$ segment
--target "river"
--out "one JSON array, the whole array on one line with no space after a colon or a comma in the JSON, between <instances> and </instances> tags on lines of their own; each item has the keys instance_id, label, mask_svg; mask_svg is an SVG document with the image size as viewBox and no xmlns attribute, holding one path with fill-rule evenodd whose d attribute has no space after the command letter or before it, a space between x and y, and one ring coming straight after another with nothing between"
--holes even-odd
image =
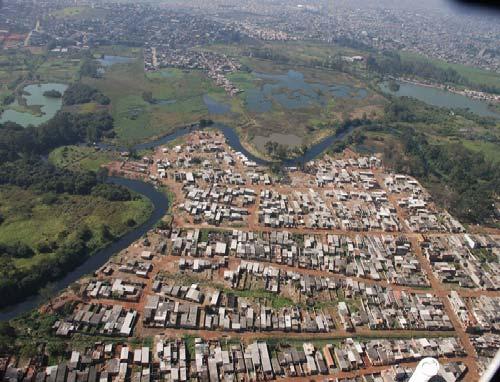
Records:
<instances>
[{"instance_id":1,"label":"river","mask_svg":"<svg viewBox=\"0 0 500 382\"><path fill-rule=\"evenodd\" d=\"M329 147L334 143L342 139L352 131L355 127L351 126L341 133L336 135L331 135L310 147L304 156L297 157L283 161L284 166L294 166L298 163L306 162L314 159L323 153ZM273 163L254 155L244 148L236 131L231 127L222 123L215 123L207 128L214 128L223 133L230 147L236 151L244 154L249 160L253 161L259 165L269 165ZM161 137L152 141L135 145L133 149L137 151L151 149L168 143L193 131L204 129L195 124L194 126L181 128L170 134ZM126 147L121 147L104 144L98 144L99 147L106 149L112 149L120 151L126 151Z\"/></svg>"},{"instance_id":2,"label":"river","mask_svg":"<svg viewBox=\"0 0 500 382\"><path fill-rule=\"evenodd\" d=\"M106 263L110 257L124 249L137 240L154 227L157 222L165 215L168 209L168 200L165 194L157 190L150 184L135 180L113 177L111 177L107 180L112 183L124 186L142 195L150 200L154 208L152 213L148 220L142 224L99 251L93 255L88 257L86 261L57 281L53 285L56 293L64 289L85 275L92 273ZM39 295L34 295L21 302L6 308L0 312L0 321L8 320L14 318L39 306L43 301Z\"/></svg>"},{"instance_id":3,"label":"river","mask_svg":"<svg viewBox=\"0 0 500 382\"><path fill-rule=\"evenodd\" d=\"M54 293L58 293L85 275L92 273L106 263L110 257L124 249L137 240L147 232L166 214L168 207L168 200L164 193L157 190L150 184L141 181L114 177L109 177L107 181L124 186L146 197L152 202L154 209L149 219L144 223L91 256L83 263L64 277L53 284ZM330 136L310 147L305 155L283 161L284 166L294 166L298 163L303 163L314 159L321 154L335 142L341 140L355 128L351 126L340 134ZM235 130L224 124L216 123L208 127L217 129L223 133L229 144L235 151L243 153L248 159L260 165L268 165L272 163L253 155L244 148ZM43 302L39 295L34 295L23 301L0 311L0 321L12 319L37 307ZM193 131L203 129L197 125L178 129L174 133L166 135L153 141L133 146L136 151L154 148L168 143ZM125 151L125 148L100 143L99 146L106 149Z\"/></svg>"}]
</instances>

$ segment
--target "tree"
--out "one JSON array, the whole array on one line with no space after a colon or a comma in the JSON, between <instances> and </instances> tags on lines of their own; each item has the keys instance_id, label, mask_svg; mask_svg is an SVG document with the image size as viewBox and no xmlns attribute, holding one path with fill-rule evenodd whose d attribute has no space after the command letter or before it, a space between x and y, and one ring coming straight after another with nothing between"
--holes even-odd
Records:
<instances>
[{"instance_id":1,"label":"tree","mask_svg":"<svg viewBox=\"0 0 500 382\"><path fill-rule=\"evenodd\" d=\"M142 93L142 97L144 101L148 103L153 104L155 101L153 97L153 95L151 91L145 91Z\"/></svg>"}]
</instances>

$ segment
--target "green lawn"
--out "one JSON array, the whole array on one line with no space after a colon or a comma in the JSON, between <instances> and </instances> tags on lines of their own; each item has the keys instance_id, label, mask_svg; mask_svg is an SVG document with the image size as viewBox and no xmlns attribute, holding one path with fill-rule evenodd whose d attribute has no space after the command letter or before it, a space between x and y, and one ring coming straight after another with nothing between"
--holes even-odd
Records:
<instances>
[{"instance_id":1,"label":"green lawn","mask_svg":"<svg viewBox=\"0 0 500 382\"><path fill-rule=\"evenodd\" d=\"M57 82L68 83L77 79L80 66L80 59L63 58L65 57L48 56L50 57L38 67L36 74L42 82Z\"/></svg>"}]
</instances>

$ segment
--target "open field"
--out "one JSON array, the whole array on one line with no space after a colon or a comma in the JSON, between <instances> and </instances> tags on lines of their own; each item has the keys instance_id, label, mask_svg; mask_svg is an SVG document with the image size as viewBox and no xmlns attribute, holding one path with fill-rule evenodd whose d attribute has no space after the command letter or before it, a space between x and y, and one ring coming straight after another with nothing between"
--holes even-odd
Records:
<instances>
[{"instance_id":1,"label":"open field","mask_svg":"<svg viewBox=\"0 0 500 382\"><path fill-rule=\"evenodd\" d=\"M58 167L77 171L81 170L96 171L103 165L117 159L115 154L117 153L100 150L93 147L77 146L63 146L52 151L49 156L49 161Z\"/></svg>"},{"instance_id":2,"label":"open field","mask_svg":"<svg viewBox=\"0 0 500 382\"><path fill-rule=\"evenodd\" d=\"M43 194L39 194L13 186L3 186L0 192L0 211L4 219L0 227L0 242L13 245L19 242L28 245L35 251L35 255L31 257L15 259L13 261L16 267L25 268L35 267L48 256L56 256L52 251L42 254L38 249L41 244L49 244L54 243L58 246L77 230L87 226L92 232L91 246L95 249L100 247L108 241L102 235L102 229L104 225L108 226L113 235L120 236L130 229L126 222L132 219L138 224L146 220L151 210L150 202L142 198L125 202L111 202L99 197Z\"/></svg>"},{"instance_id":3,"label":"open field","mask_svg":"<svg viewBox=\"0 0 500 382\"><path fill-rule=\"evenodd\" d=\"M106 14L107 10L100 8L94 8L83 6L71 6L73 7L68 7L56 10L50 14L57 19L85 19L102 16Z\"/></svg>"},{"instance_id":4,"label":"open field","mask_svg":"<svg viewBox=\"0 0 500 382\"><path fill-rule=\"evenodd\" d=\"M429 62L443 69L451 68L457 71L458 73L471 82L477 84L485 84L489 85L500 86L500 74L493 71L489 71L474 67L467 66L460 64L447 63L447 62L437 59L430 58L411 52L400 52L401 58L408 61L418 61Z\"/></svg>"},{"instance_id":5,"label":"open field","mask_svg":"<svg viewBox=\"0 0 500 382\"><path fill-rule=\"evenodd\" d=\"M476 152L483 154L486 159L492 161L493 163L500 164L500 152L499 148L498 143L489 142L483 141L479 141L465 140L465 139L461 141L464 146L469 149Z\"/></svg>"},{"instance_id":6,"label":"open field","mask_svg":"<svg viewBox=\"0 0 500 382\"><path fill-rule=\"evenodd\" d=\"M211 82L203 73L196 71L187 72L166 70L158 73L145 74L142 67L142 63L138 62L130 64L118 64L108 69L104 77L99 79L84 78L86 83L99 89L111 99L111 111L115 121L115 130L117 134L117 140L121 143L128 144L146 140L156 136L170 132L176 127L185 124L195 122L207 116L208 111L203 102L202 95L210 91L214 91L214 86ZM151 91L154 99L159 102L149 103L143 100L142 93Z\"/></svg>"},{"instance_id":7,"label":"open field","mask_svg":"<svg viewBox=\"0 0 500 382\"><path fill-rule=\"evenodd\" d=\"M46 61L41 64L35 73L42 82L57 82L68 83L72 82L78 78L78 73L80 66L80 60L63 57L49 56Z\"/></svg>"}]
</instances>

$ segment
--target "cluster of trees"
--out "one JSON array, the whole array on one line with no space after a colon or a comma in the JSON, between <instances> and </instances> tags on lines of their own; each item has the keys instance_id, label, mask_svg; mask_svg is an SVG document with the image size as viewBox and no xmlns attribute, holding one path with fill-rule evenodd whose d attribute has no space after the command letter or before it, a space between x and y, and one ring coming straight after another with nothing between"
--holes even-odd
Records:
<instances>
[{"instance_id":1,"label":"cluster of trees","mask_svg":"<svg viewBox=\"0 0 500 382\"><path fill-rule=\"evenodd\" d=\"M397 171L407 173L424 181L436 201L446 208L461 220L470 223L483 223L493 217L495 213L494 205L496 194L500 188L500 168L493 163L486 160L483 154L469 150L462 144L457 142L448 144L432 144L425 135L412 127L404 126L399 126L397 130L371 126L374 129L384 130L396 136L402 145L403 151L395 150L391 147L385 147L384 154L386 163Z\"/></svg>"},{"instance_id":2,"label":"cluster of trees","mask_svg":"<svg viewBox=\"0 0 500 382\"><path fill-rule=\"evenodd\" d=\"M144 101L148 103L153 104L155 103L155 100L151 91L145 91L142 93L142 97Z\"/></svg>"},{"instance_id":3,"label":"cluster of trees","mask_svg":"<svg viewBox=\"0 0 500 382\"><path fill-rule=\"evenodd\" d=\"M48 90L43 93L43 94L45 97L54 98L61 98L62 96L61 92L58 91L54 89L50 90Z\"/></svg>"},{"instance_id":4,"label":"cluster of trees","mask_svg":"<svg viewBox=\"0 0 500 382\"><path fill-rule=\"evenodd\" d=\"M250 47L246 55L260 59L271 60L271 61L284 64L289 63L290 58L283 54L275 50L270 48L260 47Z\"/></svg>"},{"instance_id":5,"label":"cluster of trees","mask_svg":"<svg viewBox=\"0 0 500 382\"><path fill-rule=\"evenodd\" d=\"M273 141L270 141L266 142L265 147L267 154L274 159L280 161L282 161L288 158L291 153L291 148L287 145L281 144L277 142Z\"/></svg>"},{"instance_id":6,"label":"cluster of trees","mask_svg":"<svg viewBox=\"0 0 500 382\"><path fill-rule=\"evenodd\" d=\"M0 163L16 160L34 154L45 154L57 147L65 145L74 144L85 141L94 142L99 140L104 137L111 137L114 135L113 128L113 119L107 112L103 112L88 114L76 114L65 112L59 112L49 121L37 127L32 126L25 128L14 123L8 122L0 125Z\"/></svg>"},{"instance_id":7,"label":"cluster of trees","mask_svg":"<svg viewBox=\"0 0 500 382\"><path fill-rule=\"evenodd\" d=\"M200 119L199 122L200 127L207 127L213 125L214 121L210 119Z\"/></svg>"},{"instance_id":8,"label":"cluster of trees","mask_svg":"<svg viewBox=\"0 0 500 382\"><path fill-rule=\"evenodd\" d=\"M2 104L5 106L12 104L15 100L15 95L13 94L9 94L3 98Z\"/></svg>"},{"instance_id":9,"label":"cluster of trees","mask_svg":"<svg viewBox=\"0 0 500 382\"><path fill-rule=\"evenodd\" d=\"M66 169L57 168L41 157L60 146L85 142L93 142L105 137L113 137L113 119L106 111L89 114L59 112L49 121L37 127L31 126L24 128L17 124L8 122L0 125L0 185L12 185L27 189L41 195L42 203L50 204L57 201L58 194L66 193L76 195L91 195L113 201L122 201L131 200L133 196L125 187L105 183L105 174L81 171L76 173ZM13 245L0 244L0 308L18 301L44 286L50 281L58 279L83 261L90 252L95 249L95 245L103 240L111 240L113 235L107 226L103 226L101 230L93 231L83 225L78 231L61 236L56 242L42 243L33 248L21 243ZM66 104L85 102L91 99L99 99L100 93L85 85L78 84L71 86L65 97ZM37 252L55 254L47 257L38 265L36 270L16 267L15 258L31 257ZM93 238L97 232L100 238ZM4 338L0 332L0 342Z\"/></svg>"},{"instance_id":10,"label":"cluster of trees","mask_svg":"<svg viewBox=\"0 0 500 382\"><path fill-rule=\"evenodd\" d=\"M390 122L424 123L429 124L439 124L443 125L450 121L450 109L437 107L429 105L415 99L408 97L392 97L391 102L386 105L384 115L385 121ZM461 108L456 108L451 110L454 114L459 115L481 126L490 127L495 126L496 122L495 118L482 116L474 113L467 109Z\"/></svg>"},{"instance_id":11,"label":"cluster of trees","mask_svg":"<svg viewBox=\"0 0 500 382\"><path fill-rule=\"evenodd\" d=\"M63 96L63 105L73 105L86 103L90 102L94 102L98 103L102 105L107 105L110 103L110 99L106 96L96 89L87 85L77 82L68 87Z\"/></svg>"},{"instance_id":12,"label":"cluster of trees","mask_svg":"<svg viewBox=\"0 0 500 382\"><path fill-rule=\"evenodd\" d=\"M388 75L401 76L406 75L415 76L435 81L441 83L445 83L462 85L496 94L500 94L500 88L493 85L472 83L458 73L457 71L450 67L445 69L437 66L428 61L418 60L402 60L399 54L395 52L385 52L380 56L370 55L368 56L366 64L368 70L383 75Z\"/></svg>"},{"instance_id":13,"label":"cluster of trees","mask_svg":"<svg viewBox=\"0 0 500 382\"><path fill-rule=\"evenodd\" d=\"M5 321L0 321L0 353L5 353L9 352L12 348L14 344L15 339L17 338L17 334L15 328L11 326L9 322Z\"/></svg>"},{"instance_id":14,"label":"cluster of trees","mask_svg":"<svg viewBox=\"0 0 500 382\"><path fill-rule=\"evenodd\" d=\"M34 253L33 249L24 243L19 242L14 245L9 245L4 243L0 243L0 256L10 256L14 258L26 258L31 257Z\"/></svg>"},{"instance_id":15,"label":"cluster of trees","mask_svg":"<svg viewBox=\"0 0 500 382\"><path fill-rule=\"evenodd\" d=\"M85 57L82 61L79 72L80 76L84 77L83 76L95 78L99 77L99 71L100 67L98 63L93 59L89 57Z\"/></svg>"},{"instance_id":16,"label":"cluster of trees","mask_svg":"<svg viewBox=\"0 0 500 382\"><path fill-rule=\"evenodd\" d=\"M0 301L0 308L7 306L20 300L30 295L35 291L38 290L49 282L56 280L81 263L86 257L91 249L89 246L91 242L93 234L88 227L82 226L79 230L69 235L55 250L55 256L49 256L37 265L36 273L32 270L16 267L10 256L0 256L0 294L2 298Z\"/></svg>"}]
</instances>

